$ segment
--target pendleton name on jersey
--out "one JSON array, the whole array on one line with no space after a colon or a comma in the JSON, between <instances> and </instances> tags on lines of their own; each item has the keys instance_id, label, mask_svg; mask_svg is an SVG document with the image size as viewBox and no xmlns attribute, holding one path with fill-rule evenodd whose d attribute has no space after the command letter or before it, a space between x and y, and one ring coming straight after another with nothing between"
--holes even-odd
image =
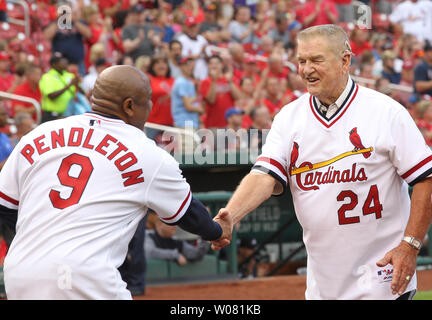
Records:
<instances>
[{"instance_id":1,"label":"pendleton name on jersey","mask_svg":"<svg viewBox=\"0 0 432 320\"><path fill-rule=\"evenodd\" d=\"M306 299L395 299L398 295L392 295L390 286L392 269L391 264L381 269L375 263L401 242L409 216L411 206L407 187L430 175L432 171L432 153L408 112L402 105L385 95L358 85L349 79L337 112L328 119L320 113L318 99L308 94L285 106L275 118L261 155L257 160L253 168L270 174L282 183L284 187L288 184L292 194L297 217L303 229L304 242L308 253ZM406 291L416 289L415 274Z\"/></svg>"},{"instance_id":2,"label":"pendleton name on jersey","mask_svg":"<svg viewBox=\"0 0 432 320\"><path fill-rule=\"evenodd\" d=\"M6 291L13 299L40 298L56 296L60 299L75 299L74 292L80 292L90 299L131 299L130 294L117 269L123 263L129 242L134 234L137 225L149 208L153 209L164 222L173 223L181 218L189 206L191 199L190 187L182 175L177 162L170 155L160 148L140 130L120 120L90 113L42 124L21 139L0 173L0 204L11 209L18 209L16 234L4 263ZM70 273L71 279L69 288L60 282L66 271Z\"/></svg>"}]
</instances>

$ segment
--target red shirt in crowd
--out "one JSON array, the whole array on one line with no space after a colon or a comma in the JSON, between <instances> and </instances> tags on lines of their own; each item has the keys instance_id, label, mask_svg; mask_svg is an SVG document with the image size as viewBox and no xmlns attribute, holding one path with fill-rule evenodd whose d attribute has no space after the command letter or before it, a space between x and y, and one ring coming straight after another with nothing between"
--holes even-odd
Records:
<instances>
[{"instance_id":1,"label":"red shirt in crowd","mask_svg":"<svg viewBox=\"0 0 432 320\"><path fill-rule=\"evenodd\" d=\"M364 53L362 52L374 50L373 49L372 45L368 42L366 41L359 44L356 43L352 41L350 43L351 49L355 56L356 55L360 55Z\"/></svg>"},{"instance_id":2,"label":"red shirt in crowd","mask_svg":"<svg viewBox=\"0 0 432 320\"><path fill-rule=\"evenodd\" d=\"M34 89L31 87L28 81L25 81L15 89L14 94L21 95L23 96L32 98L36 100L40 103L41 101L41 94L40 90L38 86ZM27 108L31 108L34 106L30 103L22 102L23 101L12 100L11 118L15 116L15 106L19 105L23 106ZM37 120L36 113L34 113L32 117L36 122Z\"/></svg>"},{"instance_id":3,"label":"red shirt in crowd","mask_svg":"<svg viewBox=\"0 0 432 320\"><path fill-rule=\"evenodd\" d=\"M198 8L196 15L195 14L194 16L192 11L187 9L183 7L180 10L182 13L186 15L186 17L194 17L199 24L203 23L205 19L205 17L204 12L202 8Z\"/></svg>"},{"instance_id":4,"label":"red shirt in crowd","mask_svg":"<svg viewBox=\"0 0 432 320\"><path fill-rule=\"evenodd\" d=\"M281 99L275 100L271 100L267 98L264 98L263 101L264 104L267 108L272 116L273 116L280 111L281 108L283 107Z\"/></svg>"},{"instance_id":5,"label":"red shirt in crowd","mask_svg":"<svg viewBox=\"0 0 432 320\"><path fill-rule=\"evenodd\" d=\"M227 109L232 108L235 104L234 98L231 93L230 85L225 77L223 77L216 80L216 95L215 102L212 104L208 103L205 98L204 99L206 114L205 122L204 123L206 128L223 128L226 126L225 113ZM208 93L210 89L211 83L213 80L209 77L201 81L200 92L204 98Z\"/></svg>"},{"instance_id":6,"label":"red shirt in crowd","mask_svg":"<svg viewBox=\"0 0 432 320\"><path fill-rule=\"evenodd\" d=\"M99 9L103 17L105 16L103 10L104 12L104 9L113 7L114 6L117 4L118 0L97 0L96 2L98 3ZM120 8L120 10L128 10L130 6L130 1L128 0L123 0L122 5Z\"/></svg>"},{"instance_id":7,"label":"red shirt in crowd","mask_svg":"<svg viewBox=\"0 0 432 320\"><path fill-rule=\"evenodd\" d=\"M0 0L0 11L6 11L7 8L6 4L6 0Z\"/></svg>"},{"instance_id":8,"label":"red shirt in crowd","mask_svg":"<svg viewBox=\"0 0 432 320\"><path fill-rule=\"evenodd\" d=\"M416 124L417 124L417 126L421 132L431 132L432 130L432 125L423 120L418 120ZM425 137L425 141L428 146L432 146L432 139L426 139Z\"/></svg>"},{"instance_id":9,"label":"red shirt in crowd","mask_svg":"<svg viewBox=\"0 0 432 320\"><path fill-rule=\"evenodd\" d=\"M354 1L352 0L333 0L334 3L340 5L345 5L350 4Z\"/></svg>"},{"instance_id":10,"label":"red shirt in crowd","mask_svg":"<svg viewBox=\"0 0 432 320\"><path fill-rule=\"evenodd\" d=\"M268 72L267 77L268 78L274 77L280 80L281 81L286 80L290 71L288 67L284 67L282 71L278 73L275 73L271 71Z\"/></svg>"},{"instance_id":11,"label":"red shirt in crowd","mask_svg":"<svg viewBox=\"0 0 432 320\"><path fill-rule=\"evenodd\" d=\"M4 77L0 76L0 91L7 91L12 87L14 80L14 74L9 73Z\"/></svg>"},{"instance_id":12,"label":"red shirt in crowd","mask_svg":"<svg viewBox=\"0 0 432 320\"><path fill-rule=\"evenodd\" d=\"M152 110L147 121L153 123L170 126L173 126L173 119L171 111L171 93L172 87L174 83L174 78L158 77L154 77L149 74L152 91L152 101L153 105Z\"/></svg>"},{"instance_id":13,"label":"red shirt in crowd","mask_svg":"<svg viewBox=\"0 0 432 320\"><path fill-rule=\"evenodd\" d=\"M333 1L327 0L323 0L321 4L321 9L317 16L310 24L305 27L327 24L331 24L332 23L328 17L324 8L328 7L332 14L338 17L338 11ZM304 24L305 18L311 15L315 10L317 4L313 1L307 1L304 6L299 9L296 13L297 19L300 23Z\"/></svg>"},{"instance_id":14,"label":"red shirt in crowd","mask_svg":"<svg viewBox=\"0 0 432 320\"><path fill-rule=\"evenodd\" d=\"M2 239L0 241L0 266L2 266L4 262L4 259L6 255L7 251L7 246L6 242Z\"/></svg>"}]
</instances>

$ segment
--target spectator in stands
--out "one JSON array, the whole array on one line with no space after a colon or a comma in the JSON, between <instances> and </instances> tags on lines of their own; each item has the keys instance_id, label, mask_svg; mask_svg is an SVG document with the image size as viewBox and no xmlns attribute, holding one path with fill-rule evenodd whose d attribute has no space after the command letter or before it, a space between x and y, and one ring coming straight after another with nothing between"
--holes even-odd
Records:
<instances>
[{"instance_id":1,"label":"spectator in stands","mask_svg":"<svg viewBox=\"0 0 432 320\"><path fill-rule=\"evenodd\" d=\"M244 5L235 7L234 19L229 23L228 30L230 34L233 41L244 44L256 45L260 45L260 40L256 34L258 25L251 20L251 11L249 7Z\"/></svg>"},{"instance_id":2,"label":"spectator in stands","mask_svg":"<svg viewBox=\"0 0 432 320\"><path fill-rule=\"evenodd\" d=\"M281 88L281 84L278 78L272 76L265 79L265 84L263 98L263 103L267 108L270 114L272 119L281 109L285 104L283 99L283 95L285 91Z\"/></svg>"},{"instance_id":3,"label":"spectator in stands","mask_svg":"<svg viewBox=\"0 0 432 320\"><path fill-rule=\"evenodd\" d=\"M134 66L134 62L133 58L129 55L125 54L125 55L120 56L118 60L117 61L117 65L127 65Z\"/></svg>"},{"instance_id":4,"label":"spectator in stands","mask_svg":"<svg viewBox=\"0 0 432 320\"><path fill-rule=\"evenodd\" d=\"M81 86L84 91L87 98L90 99L94 85L98 76L101 72L107 68L112 65L111 63L104 58L100 58L94 63L95 71L86 75L83 79Z\"/></svg>"},{"instance_id":5,"label":"spectator in stands","mask_svg":"<svg viewBox=\"0 0 432 320\"><path fill-rule=\"evenodd\" d=\"M227 109L224 116L225 117L226 125L225 129L227 129L225 143L225 149L228 151L239 151L248 147L247 135L243 136L238 134L239 130L242 129L244 111L236 107L232 107Z\"/></svg>"},{"instance_id":6,"label":"spectator in stands","mask_svg":"<svg viewBox=\"0 0 432 320\"><path fill-rule=\"evenodd\" d=\"M399 84L401 80L401 75L400 73L395 71L395 59L397 58L397 54L394 51L390 50L385 50L382 56L382 63L383 69L381 75L383 77L388 79L391 83L395 84Z\"/></svg>"},{"instance_id":7,"label":"spectator in stands","mask_svg":"<svg viewBox=\"0 0 432 320\"><path fill-rule=\"evenodd\" d=\"M149 69L151 61L151 57L144 55L140 56L135 60L135 67L137 68L146 74L148 74Z\"/></svg>"},{"instance_id":8,"label":"spectator in stands","mask_svg":"<svg viewBox=\"0 0 432 320\"><path fill-rule=\"evenodd\" d=\"M174 30L169 23L168 18L168 13L164 10L158 10L155 16L155 20L153 24L156 32L161 35L161 40L164 53L168 49L168 45L173 39L175 35L175 31Z\"/></svg>"},{"instance_id":9,"label":"spectator in stands","mask_svg":"<svg viewBox=\"0 0 432 320\"><path fill-rule=\"evenodd\" d=\"M89 54L89 60L90 66L89 66L87 74L94 74L98 73L96 71L95 64L99 59L103 59L108 60L104 44L100 43L95 43L91 48Z\"/></svg>"},{"instance_id":10,"label":"spectator in stands","mask_svg":"<svg viewBox=\"0 0 432 320\"><path fill-rule=\"evenodd\" d=\"M351 49L354 54L355 55L357 60L361 58L362 54L366 51L371 51L373 48L371 44L368 40L369 36L369 33L367 29L356 27L351 33L350 39L350 43Z\"/></svg>"},{"instance_id":11,"label":"spectator in stands","mask_svg":"<svg viewBox=\"0 0 432 320\"><path fill-rule=\"evenodd\" d=\"M186 17L187 18L191 17L195 19L199 25L200 24L204 21L205 17L203 9L202 9L198 0L184 0L182 4L178 8Z\"/></svg>"},{"instance_id":12,"label":"spectator in stands","mask_svg":"<svg viewBox=\"0 0 432 320\"><path fill-rule=\"evenodd\" d=\"M304 28L313 26L317 25L328 24L336 24L339 18L337 9L334 2L330 0L313 0L311 1L307 1L296 13L297 18Z\"/></svg>"},{"instance_id":13,"label":"spectator in stands","mask_svg":"<svg viewBox=\"0 0 432 320\"><path fill-rule=\"evenodd\" d=\"M413 59L413 57L415 53L415 49L418 45L418 41L414 35L410 34L404 34L400 36L400 38L396 40L396 44L394 50L403 61Z\"/></svg>"},{"instance_id":14,"label":"spectator in stands","mask_svg":"<svg viewBox=\"0 0 432 320\"><path fill-rule=\"evenodd\" d=\"M12 153L13 147L9 138L8 135L3 132L0 132L0 170L1 170L10 154ZM6 127L8 124L8 114L6 109L3 104L3 103L0 102L0 128Z\"/></svg>"},{"instance_id":15,"label":"spectator in stands","mask_svg":"<svg viewBox=\"0 0 432 320\"><path fill-rule=\"evenodd\" d=\"M268 70L263 71L263 76L265 73L267 78L271 77L275 77L280 81L282 89L286 87L286 80L288 76L289 72L289 70L287 66L286 68L283 58L283 56L277 53L274 53L269 57L268 62Z\"/></svg>"},{"instance_id":16,"label":"spectator in stands","mask_svg":"<svg viewBox=\"0 0 432 320\"><path fill-rule=\"evenodd\" d=\"M216 45L222 42L229 41L231 37L228 31L219 24L217 18L217 4L212 2L204 6L204 10L205 16L204 22L200 25L199 32L208 42L210 44Z\"/></svg>"},{"instance_id":17,"label":"spectator in stands","mask_svg":"<svg viewBox=\"0 0 432 320\"><path fill-rule=\"evenodd\" d=\"M255 55L246 54L245 58L244 59L242 77L240 80L245 77L250 77L257 86L256 90L261 90L261 87L258 86L261 81L261 71L259 66L258 61Z\"/></svg>"},{"instance_id":18,"label":"spectator in stands","mask_svg":"<svg viewBox=\"0 0 432 320\"><path fill-rule=\"evenodd\" d=\"M90 51L93 45L97 43L101 44L104 50L105 56L110 59L113 57L113 52L118 46L121 40L115 32L112 25L113 24L113 20L110 16L106 16L105 19L102 19L98 8L94 5L84 7L84 18L90 29L92 33L91 37L86 39L85 43L86 45L86 53L85 60L87 69L91 64L90 59Z\"/></svg>"},{"instance_id":19,"label":"spectator in stands","mask_svg":"<svg viewBox=\"0 0 432 320\"><path fill-rule=\"evenodd\" d=\"M24 135L25 135L35 128L36 124L35 122L29 113L17 113L14 118L14 124L16 128L16 132L12 135L11 140L12 145L15 147Z\"/></svg>"},{"instance_id":20,"label":"spectator in stands","mask_svg":"<svg viewBox=\"0 0 432 320\"><path fill-rule=\"evenodd\" d=\"M389 79L387 78L381 77L376 80L375 89L376 90L391 97L397 101L400 102L399 100L398 92L391 87L391 83Z\"/></svg>"},{"instance_id":21,"label":"spectator in stands","mask_svg":"<svg viewBox=\"0 0 432 320\"><path fill-rule=\"evenodd\" d=\"M408 87L412 87L414 78L414 65L412 61L413 60L405 60L403 64L401 75L401 80L400 85L402 85ZM402 105L407 106L408 106L411 93L407 91L400 91L399 95Z\"/></svg>"},{"instance_id":22,"label":"spectator in stands","mask_svg":"<svg viewBox=\"0 0 432 320\"><path fill-rule=\"evenodd\" d=\"M419 118L417 120L417 125L424 137L427 145L432 147L432 101L426 100L421 100L417 105L418 114Z\"/></svg>"},{"instance_id":23,"label":"spectator in stands","mask_svg":"<svg viewBox=\"0 0 432 320\"><path fill-rule=\"evenodd\" d=\"M423 61L418 65L416 67L414 71L414 86L415 92L422 95L426 94L432 97L432 45L430 41L426 41L424 48L424 52Z\"/></svg>"},{"instance_id":24,"label":"spectator in stands","mask_svg":"<svg viewBox=\"0 0 432 320\"><path fill-rule=\"evenodd\" d=\"M256 150L261 150L263 145L265 141L266 134L263 130L270 129L272 123L271 118L270 112L266 106L261 105L256 107L251 111L250 116L252 120L252 124L249 129L249 148Z\"/></svg>"},{"instance_id":25,"label":"spectator in stands","mask_svg":"<svg viewBox=\"0 0 432 320\"><path fill-rule=\"evenodd\" d=\"M130 1L128 0L99 0L95 1L97 2L100 12L104 17L108 16L113 17L120 11L123 11L128 9L130 5Z\"/></svg>"},{"instance_id":26,"label":"spectator in stands","mask_svg":"<svg viewBox=\"0 0 432 320\"><path fill-rule=\"evenodd\" d=\"M432 4L430 1L410 0L406 0L397 5L391 14L389 18L396 35L407 34L415 35L418 40L422 41L426 39L432 42L432 34L430 31L432 28Z\"/></svg>"},{"instance_id":27,"label":"spectator in stands","mask_svg":"<svg viewBox=\"0 0 432 320\"><path fill-rule=\"evenodd\" d=\"M249 115L250 115L251 111L255 106L259 104L259 100L261 96L262 89L261 88L261 82L258 88L254 82L253 78L245 76L241 80L239 85L240 85L241 94L240 99L235 100L235 105L240 109L244 111L242 127L244 128L248 128L252 125L252 121Z\"/></svg>"},{"instance_id":28,"label":"spectator in stands","mask_svg":"<svg viewBox=\"0 0 432 320\"><path fill-rule=\"evenodd\" d=\"M171 99L171 110L175 126L178 127L184 128L188 125L192 125L193 129L198 129L200 126L200 120L199 116L205 112L199 101L193 80L193 71L195 67L195 61L193 57L187 57L187 56L180 59L179 63L182 75L175 80L172 90Z\"/></svg>"},{"instance_id":29,"label":"spectator in stands","mask_svg":"<svg viewBox=\"0 0 432 320\"><path fill-rule=\"evenodd\" d=\"M272 5L269 0L259 0L256 6L256 11L253 15L255 22L256 20L257 29L257 33L256 31L257 36L261 38L264 35L268 34L269 31L272 26L273 28L274 22L274 12L272 9L271 5Z\"/></svg>"},{"instance_id":30,"label":"spectator in stands","mask_svg":"<svg viewBox=\"0 0 432 320\"><path fill-rule=\"evenodd\" d=\"M19 74L13 74L11 71L12 64L10 58L12 57L5 51L0 51L0 91L12 92L23 82L23 77L20 77Z\"/></svg>"},{"instance_id":31,"label":"spectator in stands","mask_svg":"<svg viewBox=\"0 0 432 320\"><path fill-rule=\"evenodd\" d=\"M180 41L176 40L172 40L169 44L169 50L168 57L170 72L171 76L175 79L181 76L181 72L180 67L177 62L181 59L182 53L182 45Z\"/></svg>"},{"instance_id":32,"label":"spectator in stands","mask_svg":"<svg viewBox=\"0 0 432 320\"><path fill-rule=\"evenodd\" d=\"M289 31L289 21L287 15L284 13L276 16L275 21L275 27L271 28L268 35L272 38L274 42L282 42L283 47L285 47L289 45L291 41L291 39Z\"/></svg>"},{"instance_id":33,"label":"spectator in stands","mask_svg":"<svg viewBox=\"0 0 432 320\"><path fill-rule=\"evenodd\" d=\"M345 23L353 22L354 18L354 13L353 0L333 0L336 6L338 12L339 22L347 22Z\"/></svg>"},{"instance_id":34,"label":"spectator in stands","mask_svg":"<svg viewBox=\"0 0 432 320\"><path fill-rule=\"evenodd\" d=\"M74 9L72 12L71 22L71 26L63 25L66 23L62 15L69 14L64 11L62 12L58 11L58 16L56 21L52 21L44 30L43 32L46 38L51 41L52 48L52 52L59 52L68 59L69 63L78 65L79 72L83 77L86 73L85 60L85 54L84 41L92 37L92 31L83 20L80 19L80 11Z\"/></svg>"},{"instance_id":35,"label":"spectator in stands","mask_svg":"<svg viewBox=\"0 0 432 320\"><path fill-rule=\"evenodd\" d=\"M171 111L171 93L175 78L171 77L167 56L159 55L157 56L153 56L150 63L148 74L152 91L152 95L151 99L153 104L151 112L146 122L168 126L173 126L174 123ZM161 130L150 128L146 128L145 131L148 138L155 140L156 136L164 132Z\"/></svg>"},{"instance_id":36,"label":"spectator in stands","mask_svg":"<svg viewBox=\"0 0 432 320\"><path fill-rule=\"evenodd\" d=\"M256 62L260 70L264 70L268 65L268 61L264 61L270 57L273 52L275 48L275 43L272 37L268 36L269 35L265 35L261 37L261 42L260 49L257 53L260 57L265 58L263 62L263 60L260 59Z\"/></svg>"},{"instance_id":37,"label":"spectator in stands","mask_svg":"<svg viewBox=\"0 0 432 320\"><path fill-rule=\"evenodd\" d=\"M237 131L242 128L243 119L243 115L246 113L244 111L236 107L232 107L228 109L227 109L224 116L226 121L226 129L231 129L235 131Z\"/></svg>"},{"instance_id":38,"label":"spectator in stands","mask_svg":"<svg viewBox=\"0 0 432 320\"><path fill-rule=\"evenodd\" d=\"M238 43L233 43L231 42L229 46L228 51L221 56L224 61L224 66L227 68L233 68L233 75L237 82L244 76L245 51L242 45Z\"/></svg>"},{"instance_id":39,"label":"spectator in stands","mask_svg":"<svg viewBox=\"0 0 432 320\"><path fill-rule=\"evenodd\" d=\"M123 27L122 34L122 41L125 52L132 57L134 61L140 56L145 55L152 56L157 48L161 45L161 37L152 24L146 21L147 14L145 7L139 3L132 7L129 13L129 18L130 24Z\"/></svg>"},{"instance_id":40,"label":"spectator in stands","mask_svg":"<svg viewBox=\"0 0 432 320\"><path fill-rule=\"evenodd\" d=\"M202 80L207 78L208 74L207 64L205 60L206 56L206 48L208 44L207 40L203 36L199 34L199 24L197 20L193 17L187 17L184 22L183 29L183 33L178 36L177 39L182 45L182 56L190 56L194 58L196 62L194 72L194 78L198 80Z\"/></svg>"},{"instance_id":41,"label":"spectator in stands","mask_svg":"<svg viewBox=\"0 0 432 320\"><path fill-rule=\"evenodd\" d=\"M42 97L42 108L43 112L42 117L42 122L57 119L65 113L71 100L75 98L76 93L79 87L80 78L71 73L66 70L68 66L68 60L60 53L54 53L50 60L50 67L49 71L42 75L39 85Z\"/></svg>"},{"instance_id":42,"label":"spectator in stands","mask_svg":"<svg viewBox=\"0 0 432 320\"><path fill-rule=\"evenodd\" d=\"M228 109L234 105L236 99L241 98L241 91L234 82L232 71L228 70L225 74L223 71L223 62L219 55L210 56L208 63L209 73L209 77L202 81L200 87L200 93L203 98L206 114L205 127L210 129L223 128L226 126L225 113Z\"/></svg>"},{"instance_id":43,"label":"spectator in stands","mask_svg":"<svg viewBox=\"0 0 432 320\"><path fill-rule=\"evenodd\" d=\"M374 88L375 84L374 82L375 78L375 77L373 73L373 63L372 63L368 61L362 61L359 66L359 76L366 79L371 80L371 83L364 83L363 85L369 88Z\"/></svg>"},{"instance_id":44,"label":"spectator in stands","mask_svg":"<svg viewBox=\"0 0 432 320\"><path fill-rule=\"evenodd\" d=\"M196 246L191 244L185 240L175 239L173 238L177 230L177 226L173 225L168 225L157 219L155 222L155 229L147 229L145 234L144 251L146 259L159 259L177 262L181 267L185 265L189 262L201 260L208 251L209 247L209 243L198 238L198 243Z\"/></svg>"},{"instance_id":45,"label":"spectator in stands","mask_svg":"<svg viewBox=\"0 0 432 320\"><path fill-rule=\"evenodd\" d=\"M13 93L18 95L35 99L40 105L41 102L41 93L39 87L39 82L41 78L42 74L42 70L40 66L34 64L30 64L26 66L25 75L25 81L16 88ZM13 117L19 113L27 113L32 117L34 121L37 121L37 112L36 108L33 104L21 101L16 100L12 100L11 116Z\"/></svg>"}]
</instances>

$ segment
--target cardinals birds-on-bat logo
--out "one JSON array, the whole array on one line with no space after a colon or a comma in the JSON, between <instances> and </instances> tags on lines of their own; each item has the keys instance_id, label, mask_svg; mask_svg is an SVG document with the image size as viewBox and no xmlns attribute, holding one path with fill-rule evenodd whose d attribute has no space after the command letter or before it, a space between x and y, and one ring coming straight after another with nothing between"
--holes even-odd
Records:
<instances>
[{"instance_id":1,"label":"cardinals birds-on-bat logo","mask_svg":"<svg viewBox=\"0 0 432 320\"><path fill-rule=\"evenodd\" d=\"M354 127L349 133L349 138L351 142L354 146L354 151L357 151L361 149L365 149L361 141L361 139L357 132L357 127ZM366 152L362 153L365 158L367 158L371 156L371 152Z\"/></svg>"},{"instance_id":2,"label":"cardinals birds-on-bat logo","mask_svg":"<svg viewBox=\"0 0 432 320\"><path fill-rule=\"evenodd\" d=\"M291 175L292 170L296 168L295 165L296 162L298 158L299 154L299 146L296 142L293 143L293 148L291 152L290 166L289 171Z\"/></svg>"}]
</instances>

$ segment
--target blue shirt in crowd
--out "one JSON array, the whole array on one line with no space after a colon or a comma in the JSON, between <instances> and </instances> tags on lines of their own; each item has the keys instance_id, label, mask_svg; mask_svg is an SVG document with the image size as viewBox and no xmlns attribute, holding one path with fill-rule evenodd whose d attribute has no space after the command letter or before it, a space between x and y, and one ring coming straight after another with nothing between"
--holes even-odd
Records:
<instances>
[{"instance_id":1,"label":"blue shirt in crowd","mask_svg":"<svg viewBox=\"0 0 432 320\"><path fill-rule=\"evenodd\" d=\"M0 162L6 160L11 153L13 149L13 147L9 138L5 133L0 133Z\"/></svg>"},{"instance_id":2,"label":"blue shirt in crowd","mask_svg":"<svg viewBox=\"0 0 432 320\"><path fill-rule=\"evenodd\" d=\"M172 89L171 96L171 109L175 127L186 127L187 122L190 121L194 129L197 129L199 126L199 114L195 112L190 112L186 110L183 101L183 97L187 97L191 98L196 97L196 92L195 87L193 82L187 79L183 76L179 76L175 81Z\"/></svg>"},{"instance_id":3,"label":"blue shirt in crowd","mask_svg":"<svg viewBox=\"0 0 432 320\"><path fill-rule=\"evenodd\" d=\"M415 68L414 73L414 90L415 88L415 82L418 81L428 81L432 80L432 66L427 64L424 60ZM420 94L427 94L431 96L432 96L432 89L428 89L430 90L420 92Z\"/></svg>"}]
</instances>

